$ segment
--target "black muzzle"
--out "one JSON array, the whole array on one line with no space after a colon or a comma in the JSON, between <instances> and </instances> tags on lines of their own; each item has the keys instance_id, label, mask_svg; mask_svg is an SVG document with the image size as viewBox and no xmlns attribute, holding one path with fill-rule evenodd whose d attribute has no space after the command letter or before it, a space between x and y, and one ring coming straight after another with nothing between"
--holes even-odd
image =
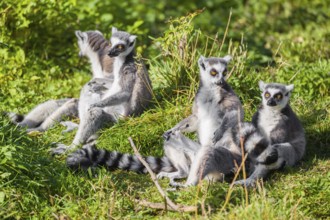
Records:
<instances>
[{"instance_id":1,"label":"black muzzle","mask_svg":"<svg viewBox=\"0 0 330 220\"><path fill-rule=\"evenodd\" d=\"M277 105L276 101L272 98L271 98L267 101L267 105L270 106L276 106Z\"/></svg>"},{"instance_id":2,"label":"black muzzle","mask_svg":"<svg viewBox=\"0 0 330 220\"><path fill-rule=\"evenodd\" d=\"M108 54L110 57L115 57L119 55L120 53L121 52L115 49L111 50L110 50Z\"/></svg>"}]
</instances>

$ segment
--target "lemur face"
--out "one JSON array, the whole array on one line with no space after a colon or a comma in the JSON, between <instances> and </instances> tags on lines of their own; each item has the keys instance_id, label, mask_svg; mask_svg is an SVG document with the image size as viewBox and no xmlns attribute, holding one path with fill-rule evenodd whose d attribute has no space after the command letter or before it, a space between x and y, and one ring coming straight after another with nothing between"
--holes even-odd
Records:
<instances>
[{"instance_id":1,"label":"lemur face","mask_svg":"<svg viewBox=\"0 0 330 220\"><path fill-rule=\"evenodd\" d=\"M260 90L261 88L262 94L263 106L266 106L270 108L274 108L281 109L285 107L289 101L290 96L294 86L293 84L287 86L283 84L274 83L266 84L262 81L260 81L259 84Z\"/></svg>"},{"instance_id":2,"label":"lemur face","mask_svg":"<svg viewBox=\"0 0 330 220\"><path fill-rule=\"evenodd\" d=\"M131 53L133 49L134 49L136 36L134 35L130 35L129 33L121 31L119 31L115 28L112 28L112 35L110 41L112 46L111 47L108 54L111 57L123 56L124 57Z\"/></svg>"},{"instance_id":3,"label":"lemur face","mask_svg":"<svg viewBox=\"0 0 330 220\"><path fill-rule=\"evenodd\" d=\"M228 55L223 58L217 58L213 57L209 58L206 58L202 56L199 58L198 62L200 69L200 77L202 81L205 85L216 86L221 86L224 82L226 77L227 69L227 65L231 59L232 58Z\"/></svg>"}]
</instances>

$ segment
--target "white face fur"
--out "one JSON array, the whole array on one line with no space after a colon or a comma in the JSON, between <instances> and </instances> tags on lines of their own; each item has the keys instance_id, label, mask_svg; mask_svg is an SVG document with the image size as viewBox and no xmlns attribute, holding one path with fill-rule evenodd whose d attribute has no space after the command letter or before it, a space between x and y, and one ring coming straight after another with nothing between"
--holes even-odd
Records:
<instances>
[{"instance_id":1,"label":"white face fur","mask_svg":"<svg viewBox=\"0 0 330 220\"><path fill-rule=\"evenodd\" d=\"M210 57L212 58L206 58L202 56L199 58L198 63L200 70L200 78L204 85L215 86L221 86L222 83L226 80L225 76L227 71L227 65L230 61L232 58L228 55L222 58L216 58Z\"/></svg>"},{"instance_id":2,"label":"white face fur","mask_svg":"<svg viewBox=\"0 0 330 220\"><path fill-rule=\"evenodd\" d=\"M120 56L124 57L131 53L134 48L135 44L135 40L137 36L128 34L128 33L116 30L118 29L114 27L112 29L112 37L110 38L111 46L109 54L111 56Z\"/></svg>"},{"instance_id":3,"label":"white face fur","mask_svg":"<svg viewBox=\"0 0 330 220\"><path fill-rule=\"evenodd\" d=\"M280 84L276 83L271 83L267 84L262 81L259 82L259 87L262 92L262 100L263 106L272 109L282 109L286 106L289 101L290 96L294 86L293 84L289 85Z\"/></svg>"}]
</instances>

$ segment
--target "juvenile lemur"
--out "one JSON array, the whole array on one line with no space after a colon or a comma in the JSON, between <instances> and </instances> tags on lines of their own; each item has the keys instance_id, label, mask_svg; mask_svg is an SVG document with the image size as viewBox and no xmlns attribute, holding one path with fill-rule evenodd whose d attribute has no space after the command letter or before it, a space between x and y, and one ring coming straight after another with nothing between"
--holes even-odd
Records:
<instances>
[{"instance_id":1,"label":"juvenile lemur","mask_svg":"<svg viewBox=\"0 0 330 220\"><path fill-rule=\"evenodd\" d=\"M250 186L254 184L257 179L265 178L270 171L277 170L285 166L293 166L303 157L305 150L306 143L304 130L298 118L289 105L289 99L294 86L293 84L289 85L274 83L267 84L260 80L259 85L262 95L262 105L254 115L252 119L253 125L257 128L260 133L269 143L268 147L264 150L257 150L258 154L251 154L250 151L256 151L257 147L244 149L249 153L248 168L249 166L251 175L245 180L236 181L236 184L243 184Z\"/></svg>"},{"instance_id":2,"label":"juvenile lemur","mask_svg":"<svg viewBox=\"0 0 330 220\"><path fill-rule=\"evenodd\" d=\"M95 93L95 96L105 91L105 89L110 87L113 81L112 68L113 70L113 58L106 56L110 47L108 42L99 31L89 31L85 32L77 31L75 33L78 39L79 52L79 56L84 56L88 57L92 67L93 79L84 86L85 90L92 91L85 97L81 97L81 99L89 100L93 98L91 93ZM51 127L56 123L60 121L65 117L78 117L78 99L68 99L50 100L38 105L25 116L17 113L7 113L12 122L22 127L26 127L28 132L33 131L44 131ZM72 123L62 122L69 127L67 130L71 130L78 125Z\"/></svg>"},{"instance_id":3,"label":"juvenile lemur","mask_svg":"<svg viewBox=\"0 0 330 220\"><path fill-rule=\"evenodd\" d=\"M235 165L235 159L239 164L240 158L240 149L238 145L239 138L237 138L238 124L243 118L243 111L241 103L239 99L225 80L225 74L227 70L227 65L231 58L229 55L223 58L206 58L201 56L198 62L200 70L200 85L196 95L192 110L192 115L183 120L171 129L164 133L165 142L164 145L165 157L161 158L147 157L147 161L150 165L154 172L158 173L158 177L169 177L171 185L180 185L173 180L180 178L188 177L187 181L185 185L194 185L198 183L199 177L217 179L234 171ZM102 150L97 150L93 144L69 155L67 161L68 166L75 169L80 167L85 168L92 166L103 165L110 169L117 168L139 172L145 172L143 165L139 162L135 156ZM181 132L195 132L197 131L198 143L182 135Z\"/></svg>"},{"instance_id":4,"label":"juvenile lemur","mask_svg":"<svg viewBox=\"0 0 330 220\"><path fill-rule=\"evenodd\" d=\"M80 123L75 138L70 146L59 144L57 148L53 149L53 154L59 154L63 153L67 150L81 144L85 144L91 141L95 140L97 131L107 123L116 123L118 119L128 116L141 114L152 99L152 91L151 82L149 78L147 70L143 64L136 61L134 57L134 51L136 36L123 31L119 31L115 28L112 28L112 35L110 39L111 45L107 55L114 58L113 65L113 81L109 89L100 95L98 100L94 99L92 104L90 102L86 105L81 105L79 102L79 112L83 112L80 118ZM89 93L88 89L83 88L81 95L82 98L85 92Z\"/></svg>"}]
</instances>

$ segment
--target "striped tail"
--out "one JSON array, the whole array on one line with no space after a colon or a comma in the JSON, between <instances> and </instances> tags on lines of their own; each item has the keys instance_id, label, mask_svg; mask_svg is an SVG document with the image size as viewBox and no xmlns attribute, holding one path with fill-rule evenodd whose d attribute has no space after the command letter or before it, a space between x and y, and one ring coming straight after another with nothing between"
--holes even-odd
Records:
<instances>
[{"instance_id":1,"label":"striped tail","mask_svg":"<svg viewBox=\"0 0 330 220\"><path fill-rule=\"evenodd\" d=\"M105 167L109 170L121 169L122 170L133 171L139 173L147 173L147 170L144 166L135 155L125 154L119 152L113 151L109 151L101 149L97 149L94 145L85 145L84 148L78 150L74 152L69 155L66 162L68 167L74 170L81 169L87 169L90 167L94 167L101 166ZM158 173L162 171L165 172L172 172L177 171L167 157L163 157L159 158L157 157L149 156L144 158L149 165L153 172Z\"/></svg>"},{"instance_id":2,"label":"striped tail","mask_svg":"<svg viewBox=\"0 0 330 220\"><path fill-rule=\"evenodd\" d=\"M12 123L16 124L24 120L24 115L19 114L12 112L3 112L3 115L7 116L10 120Z\"/></svg>"}]
</instances>

